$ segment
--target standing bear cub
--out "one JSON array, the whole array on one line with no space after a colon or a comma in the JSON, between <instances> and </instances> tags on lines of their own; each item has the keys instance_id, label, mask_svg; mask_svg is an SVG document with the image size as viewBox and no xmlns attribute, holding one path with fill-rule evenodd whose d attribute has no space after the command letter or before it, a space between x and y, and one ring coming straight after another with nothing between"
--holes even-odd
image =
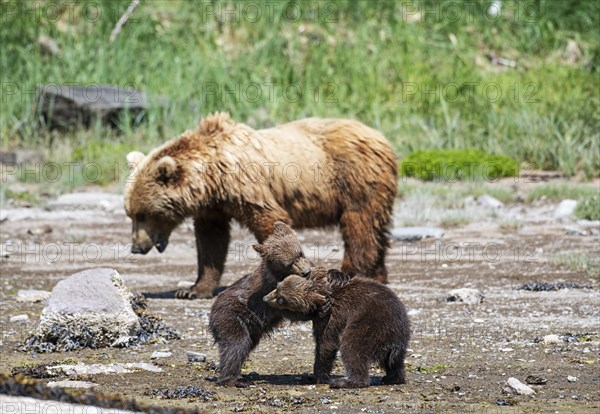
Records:
<instances>
[{"instance_id":1,"label":"standing bear cub","mask_svg":"<svg viewBox=\"0 0 600 414\"><path fill-rule=\"evenodd\" d=\"M125 191L125 211L132 221L132 253L147 254L154 246L161 254L167 247L171 232L188 217L193 218L197 253L197 280L191 289L178 291L175 296L184 298L211 297L218 286L223 272L230 240L230 224L233 219L250 230L261 244L271 233L274 221L283 221L297 229L338 225L346 246L341 271L361 274L385 283L387 275L384 259L389 244L388 233L397 186L397 166L395 153L381 133L355 120L309 118L258 131L245 124L233 121L226 113L216 113L203 119L197 127L155 149L147 156L137 151L126 155L132 169Z\"/></svg>"},{"instance_id":2,"label":"standing bear cub","mask_svg":"<svg viewBox=\"0 0 600 414\"><path fill-rule=\"evenodd\" d=\"M304 256L301 246L292 229L282 222L276 222L272 234L261 244L252 246L261 255L261 263L254 272L243 277L219 294L213 305L209 319L209 328L218 347L220 360L219 365L220 373L218 381L221 385L243 387L248 385L240 377L242 365L252 350L256 347L263 336L269 334L285 317L298 320L310 320L307 316L299 314L297 318L292 313L271 307L263 301L263 297L277 287L277 283L292 274L309 275L311 263Z\"/></svg>"},{"instance_id":3,"label":"standing bear cub","mask_svg":"<svg viewBox=\"0 0 600 414\"><path fill-rule=\"evenodd\" d=\"M360 277L349 278L337 271L320 268L313 268L308 278L292 275L279 282L275 290L264 297L264 301L275 308L311 315L316 346L314 368L314 375L319 382L328 380L339 348L347 377L329 381L331 388L353 388L369 386L369 370L372 362L378 362L386 373L382 380L383 384L400 384L405 382L405 369L404 364L410 333L410 324L405 308L395 293L387 287L372 280Z\"/></svg>"}]
</instances>

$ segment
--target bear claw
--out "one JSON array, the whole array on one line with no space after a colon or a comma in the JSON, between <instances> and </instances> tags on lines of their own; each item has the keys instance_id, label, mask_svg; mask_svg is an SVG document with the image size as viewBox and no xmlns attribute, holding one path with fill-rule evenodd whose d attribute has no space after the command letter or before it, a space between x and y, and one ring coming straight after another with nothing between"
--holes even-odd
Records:
<instances>
[{"instance_id":1,"label":"bear claw","mask_svg":"<svg viewBox=\"0 0 600 414\"><path fill-rule=\"evenodd\" d=\"M190 299L188 300L196 299L197 295L195 291L188 289L180 289L175 292L174 297L178 299Z\"/></svg>"}]
</instances>

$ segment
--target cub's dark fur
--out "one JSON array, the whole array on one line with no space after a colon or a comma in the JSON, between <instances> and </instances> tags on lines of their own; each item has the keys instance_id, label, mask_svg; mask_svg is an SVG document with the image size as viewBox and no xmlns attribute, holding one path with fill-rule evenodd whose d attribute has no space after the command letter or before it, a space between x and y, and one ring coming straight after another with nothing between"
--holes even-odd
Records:
<instances>
[{"instance_id":1,"label":"cub's dark fur","mask_svg":"<svg viewBox=\"0 0 600 414\"><path fill-rule=\"evenodd\" d=\"M369 369L372 362L377 362L387 371L383 379L383 384L400 384L405 382L405 374L404 361L410 335L410 324L405 308L395 293L385 286L370 279L359 277L350 278L341 273L320 268L313 268L308 278L292 275L279 282L276 289L264 297L265 302L274 307L312 316L316 347L314 367L314 373L318 381L327 381L332 370L338 348L346 371L346 377L329 381L332 388L350 388L369 386Z\"/></svg>"},{"instance_id":2,"label":"cub's dark fur","mask_svg":"<svg viewBox=\"0 0 600 414\"><path fill-rule=\"evenodd\" d=\"M244 362L263 336L270 333L284 318L309 320L310 318L298 314L296 318L292 313L270 307L263 301L263 297L277 287L277 283L290 274L308 274L311 265L302 252L301 246L291 228L282 222L275 222L273 233L261 244L253 246L261 257L261 264L254 272L243 277L219 294L213 305L209 320L209 327L219 349L220 367L219 383L223 385L247 386L245 382L240 379L241 369Z\"/></svg>"}]
</instances>

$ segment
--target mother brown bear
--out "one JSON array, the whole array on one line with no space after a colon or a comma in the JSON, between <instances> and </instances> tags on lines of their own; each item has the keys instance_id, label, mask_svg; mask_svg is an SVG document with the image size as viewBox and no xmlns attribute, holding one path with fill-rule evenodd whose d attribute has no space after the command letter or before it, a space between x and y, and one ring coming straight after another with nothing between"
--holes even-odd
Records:
<instances>
[{"instance_id":1,"label":"mother brown bear","mask_svg":"<svg viewBox=\"0 0 600 414\"><path fill-rule=\"evenodd\" d=\"M156 149L146 156L139 152L132 152L126 157L134 167L125 191L125 209L133 224L133 253L145 254L155 246L159 252L165 251L172 230L187 217L194 217L198 267L197 281L191 289L177 291L177 298L210 297L219 285L230 241L230 223L233 218L249 229L260 243L271 233L275 221L282 221L296 228L311 228L339 224L345 247L342 272L359 273L383 282L388 278L384 260L388 244L388 232L397 186L397 168L395 154L382 134L354 120L309 118L262 130L255 130L245 124L235 122L226 113L217 113L204 118L195 130L186 132Z\"/></svg>"}]
</instances>

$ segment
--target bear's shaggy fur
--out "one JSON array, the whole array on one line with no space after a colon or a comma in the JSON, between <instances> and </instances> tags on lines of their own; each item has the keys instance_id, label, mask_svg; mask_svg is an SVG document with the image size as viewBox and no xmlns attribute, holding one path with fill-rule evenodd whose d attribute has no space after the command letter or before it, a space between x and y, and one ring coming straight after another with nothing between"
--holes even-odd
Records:
<instances>
[{"instance_id":1,"label":"bear's shaggy fur","mask_svg":"<svg viewBox=\"0 0 600 414\"><path fill-rule=\"evenodd\" d=\"M234 219L251 230L260 243L267 238L275 221L283 221L297 229L339 225L346 246L342 266L343 272L356 273L384 282L387 276L384 260L388 244L388 231L397 185L397 167L395 154L386 139L378 132L355 120L309 118L258 131L244 124L235 122L225 113L217 113L203 119L196 130L190 131L154 150L147 156L134 151L127 156L133 170L125 191L125 209L133 224L132 252L146 254L154 245L160 253L166 248L171 231L187 217L193 217L198 261L198 277L190 292L178 292L178 297L210 297L219 284L225 261L230 237L230 221Z\"/></svg>"},{"instance_id":2,"label":"bear's shaggy fur","mask_svg":"<svg viewBox=\"0 0 600 414\"><path fill-rule=\"evenodd\" d=\"M261 244L253 246L261 256L261 264L254 272L243 277L218 295L212 308L209 320L209 327L219 350L220 368L219 383L223 385L247 386L240 378L242 365L251 351L265 334L269 334L285 317L297 320L308 320L309 318L276 309L267 305L263 300L264 296L277 287L277 283L290 274L309 274L311 263L305 258L300 245L292 229L282 222L276 222L272 234Z\"/></svg>"},{"instance_id":3,"label":"bear's shaggy fur","mask_svg":"<svg viewBox=\"0 0 600 414\"><path fill-rule=\"evenodd\" d=\"M410 335L410 324L405 308L395 293L385 286L372 280L361 277L348 278L336 271L328 271L322 268L313 268L308 279L293 274L277 284L277 288L263 298L270 306L312 316L314 337L316 344L314 372L317 381L328 381L336 355L339 348L347 377L329 381L331 388L346 388L365 387L369 385L369 369L372 362L378 362L386 373L382 380L383 384L400 384L405 382L404 361Z\"/></svg>"}]
</instances>

